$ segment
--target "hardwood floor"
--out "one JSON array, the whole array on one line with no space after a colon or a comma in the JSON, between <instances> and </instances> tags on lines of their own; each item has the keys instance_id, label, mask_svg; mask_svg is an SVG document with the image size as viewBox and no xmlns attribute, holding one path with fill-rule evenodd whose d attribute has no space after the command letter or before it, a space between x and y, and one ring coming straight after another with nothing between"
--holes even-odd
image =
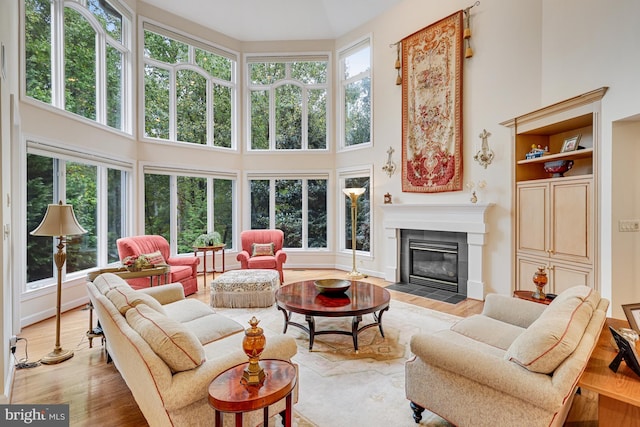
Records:
<instances>
[{"instance_id":1,"label":"hardwood floor","mask_svg":"<svg viewBox=\"0 0 640 427\"><path fill-rule=\"evenodd\" d=\"M74 358L56 365L41 365L16 371L12 390L11 403L17 404L68 403L70 407L71 426L98 426L139 427L147 424L124 381L112 363L108 365L100 339L94 339L92 349L85 334L89 326L89 311L82 307L63 313L61 320L61 343L63 348L75 350ZM25 328L19 336L26 339L18 341L16 353L16 362L23 361L28 350L28 362L37 361L53 349L55 338L55 319L51 318ZM392 299L464 317L481 312L484 304L480 301L469 299L454 305L390 290ZM294 269L285 271L286 282L323 278L346 278L346 272L334 270ZM584 414L593 412L593 404L592 400L578 399L574 406L579 408L571 414L566 426L588 426L587 420L594 420L593 415ZM209 286L203 288L203 276L199 275L199 292L189 297L209 303ZM363 280L385 287L391 284L382 279L370 277Z\"/></svg>"}]
</instances>

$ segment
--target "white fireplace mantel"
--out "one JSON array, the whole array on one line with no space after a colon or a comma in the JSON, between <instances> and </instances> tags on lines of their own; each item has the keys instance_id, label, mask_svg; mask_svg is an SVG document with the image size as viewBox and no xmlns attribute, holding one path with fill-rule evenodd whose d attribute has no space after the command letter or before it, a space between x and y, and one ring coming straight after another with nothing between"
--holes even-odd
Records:
<instances>
[{"instance_id":1,"label":"white fireplace mantel","mask_svg":"<svg viewBox=\"0 0 640 427\"><path fill-rule=\"evenodd\" d=\"M385 236L385 280L395 282L399 281L400 230L425 230L459 232L467 233L468 255L468 268L467 297L483 301L484 297L483 262L483 249L487 232L486 213L493 203L451 203L449 204L386 204L381 206L384 215L383 224Z\"/></svg>"}]
</instances>

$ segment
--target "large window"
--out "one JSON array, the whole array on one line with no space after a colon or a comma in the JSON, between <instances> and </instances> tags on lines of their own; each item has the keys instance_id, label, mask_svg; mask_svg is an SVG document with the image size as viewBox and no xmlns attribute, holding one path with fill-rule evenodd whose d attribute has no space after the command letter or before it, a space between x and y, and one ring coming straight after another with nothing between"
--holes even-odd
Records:
<instances>
[{"instance_id":1,"label":"large window","mask_svg":"<svg viewBox=\"0 0 640 427\"><path fill-rule=\"evenodd\" d=\"M117 1L95 0L78 1L68 0L25 0L25 63L26 95L64 110L119 130L130 131L131 125L130 91L131 61L130 47L131 25L124 8Z\"/></svg>"},{"instance_id":2,"label":"large window","mask_svg":"<svg viewBox=\"0 0 640 427\"><path fill-rule=\"evenodd\" d=\"M314 57L282 58L249 57L247 61L248 73L248 82L249 150L323 150L327 148L327 97L329 85L328 80L328 56Z\"/></svg>"},{"instance_id":3,"label":"large window","mask_svg":"<svg viewBox=\"0 0 640 427\"><path fill-rule=\"evenodd\" d=\"M164 236L170 243L173 251L177 253L192 253L194 242L199 235L212 231L218 232L228 248L233 248L234 188L235 179L216 177L194 176L186 173L166 174L161 171L150 170L145 175L145 234L156 234Z\"/></svg>"},{"instance_id":4,"label":"large window","mask_svg":"<svg viewBox=\"0 0 640 427\"><path fill-rule=\"evenodd\" d=\"M233 148L236 61L235 55L167 30L144 23L144 131L145 137L226 148Z\"/></svg>"},{"instance_id":5,"label":"large window","mask_svg":"<svg viewBox=\"0 0 640 427\"><path fill-rule=\"evenodd\" d=\"M72 205L79 224L89 232L79 236L68 236L66 248L67 258L63 271L63 281L67 275L106 265L119 260L115 241L126 234L127 190L129 183L130 172L105 163L89 162L83 159L63 158L52 154L48 155L40 150L28 149L27 158L26 243L27 290L32 290L53 284L53 280L57 271L53 258L57 243L57 238L34 236L28 234L40 224L48 204L62 201Z\"/></svg>"},{"instance_id":6,"label":"large window","mask_svg":"<svg viewBox=\"0 0 640 427\"><path fill-rule=\"evenodd\" d=\"M327 247L327 177L280 178L276 177L249 177L250 195L251 229L260 229L275 228L283 230L285 238L284 246L288 248L305 248L323 249Z\"/></svg>"},{"instance_id":7,"label":"large window","mask_svg":"<svg viewBox=\"0 0 640 427\"><path fill-rule=\"evenodd\" d=\"M350 147L371 143L372 106L371 101L371 55L370 42L368 38L344 50L339 53L340 100L339 109L340 118L339 122L340 134L340 143L342 147Z\"/></svg>"},{"instance_id":8,"label":"large window","mask_svg":"<svg viewBox=\"0 0 640 427\"><path fill-rule=\"evenodd\" d=\"M349 174L341 178L342 188L364 188L365 192L357 199L356 236L356 251L371 252L371 195L370 191L371 187L370 176L363 174ZM341 194L344 199L343 218L344 218L343 243L342 248L352 250L352 237L351 204L350 200L341 192Z\"/></svg>"}]
</instances>

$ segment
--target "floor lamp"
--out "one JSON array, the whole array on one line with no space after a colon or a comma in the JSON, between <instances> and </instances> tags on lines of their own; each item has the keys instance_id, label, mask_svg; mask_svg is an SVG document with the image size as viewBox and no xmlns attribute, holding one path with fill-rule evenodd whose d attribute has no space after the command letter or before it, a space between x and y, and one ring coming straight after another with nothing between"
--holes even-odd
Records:
<instances>
[{"instance_id":1,"label":"floor lamp","mask_svg":"<svg viewBox=\"0 0 640 427\"><path fill-rule=\"evenodd\" d=\"M78 235L88 233L85 229L80 226L75 216L72 205L64 204L60 200L59 204L49 204L43 219L39 226L30 233L32 236L41 236L58 237L57 253L54 254L54 258L57 269L57 291L56 314L56 338L54 350L50 353L41 359L41 363L48 364L54 364L62 362L70 358L74 355L72 350L62 350L60 343L60 326L61 304L62 270L66 260L66 252L63 250L66 242L65 236L70 235Z\"/></svg>"},{"instance_id":2,"label":"floor lamp","mask_svg":"<svg viewBox=\"0 0 640 427\"><path fill-rule=\"evenodd\" d=\"M360 195L361 195L365 192L365 188L344 188L342 192L350 198L351 204L351 228L352 264L352 271L347 276L352 280L357 280L361 279L365 276L356 269L356 237L357 205L357 201Z\"/></svg>"}]
</instances>

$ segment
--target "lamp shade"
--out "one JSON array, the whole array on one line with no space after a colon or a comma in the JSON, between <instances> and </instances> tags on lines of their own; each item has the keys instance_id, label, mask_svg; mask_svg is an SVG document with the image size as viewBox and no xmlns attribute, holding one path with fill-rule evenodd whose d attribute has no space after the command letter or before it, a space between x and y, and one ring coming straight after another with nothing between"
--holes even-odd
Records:
<instances>
[{"instance_id":1,"label":"lamp shade","mask_svg":"<svg viewBox=\"0 0 640 427\"><path fill-rule=\"evenodd\" d=\"M78 222L75 216L72 205L64 204L60 201L59 204L49 204L46 212L42 221L37 228L30 232L31 235L38 236L57 236L78 235L88 233Z\"/></svg>"},{"instance_id":2,"label":"lamp shade","mask_svg":"<svg viewBox=\"0 0 640 427\"><path fill-rule=\"evenodd\" d=\"M365 192L365 188L344 188L343 190L344 194L350 197L353 195L357 196L357 197L361 195Z\"/></svg>"}]
</instances>

